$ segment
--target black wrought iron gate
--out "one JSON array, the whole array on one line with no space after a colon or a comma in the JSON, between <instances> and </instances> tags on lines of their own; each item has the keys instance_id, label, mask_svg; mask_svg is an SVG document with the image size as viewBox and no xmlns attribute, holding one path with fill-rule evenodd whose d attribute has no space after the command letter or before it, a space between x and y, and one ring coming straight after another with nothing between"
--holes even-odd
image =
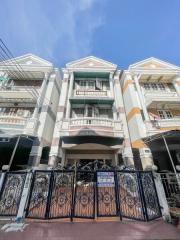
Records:
<instances>
[{"instance_id":1,"label":"black wrought iron gate","mask_svg":"<svg viewBox=\"0 0 180 240\"><path fill-rule=\"evenodd\" d=\"M31 218L37 218L41 219L52 218L60 218L71 217L72 215L73 196L73 192L74 172L70 171L35 171L34 176L32 183L30 196L27 208L26 217Z\"/></svg>"},{"instance_id":2,"label":"black wrought iron gate","mask_svg":"<svg viewBox=\"0 0 180 240\"><path fill-rule=\"evenodd\" d=\"M5 177L2 188L0 194L0 216L16 216L18 211L19 205L21 198L22 193L26 177L26 173L22 172L7 172L5 176Z\"/></svg>"},{"instance_id":3,"label":"black wrought iron gate","mask_svg":"<svg viewBox=\"0 0 180 240\"><path fill-rule=\"evenodd\" d=\"M30 196L26 213L26 217L33 218L40 218L44 219L51 218L86 218L105 217L111 217L116 216L134 219L144 221L148 221L160 217L161 213L156 190L153 177L152 172L138 171L120 171L101 170L97 171L35 171L32 183Z\"/></svg>"}]
</instances>

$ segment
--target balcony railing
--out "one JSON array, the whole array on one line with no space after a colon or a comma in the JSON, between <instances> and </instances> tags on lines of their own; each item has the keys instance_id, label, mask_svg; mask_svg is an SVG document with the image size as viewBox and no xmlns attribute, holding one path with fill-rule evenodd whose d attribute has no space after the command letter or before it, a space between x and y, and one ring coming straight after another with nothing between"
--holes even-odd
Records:
<instances>
[{"instance_id":1,"label":"balcony railing","mask_svg":"<svg viewBox=\"0 0 180 240\"><path fill-rule=\"evenodd\" d=\"M4 115L0 115L0 124L7 124L18 125L22 125L22 126L26 124L27 120L26 118L16 116Z\"/></svg>"},{"instance_id":2,"label":"balcony railing","mask_svg":"<svg viewBox=\"0 0 180 240\"><path fill-rule=\"evenodd\" d=\"M153 126L158 127L156 128L171 127L180 127L180 117L177 117L177 118L161 119L155 120L151 122L153 122Z\"/></svg>"},{"instance_id":3,"label":"balcony railing","mask_svg":"<svg viewBox=\"0 0 180 240\"><path fill-rule=\"evenodd\" d=\"M162 91L146 91L144 94L144 95L146 102L146 106L150 105L153 101L168 101L173 102L180 101L177 93L176 92Z\"/></svg>"},{"instance_id":4,"label":"balcony railing","mask_svg":"<svg viewBox=\"0 0 180 240\"><path fill-rule=\"evenodd\" d=\"M88 125L95 126L113 127L114 127L114 121L110 119L96 118L72 118L74 119L70 119L70 126L84 126Z\"/></svg>"},{"instance_id":5,"label":"balcony railing","mask_svg":"<svg viewBox=\"0 0 180 240\"><path fill-rule=\"evenodd\" d=\"M26 86L28 87L22 86L7 86L2 88L0 88L0 92L1 100L6 100L7 98L12 99L22 98L27 99L37 99L39 95L40 88L36 88L32 86Z\"/></svg>"},{"instance_id":6,"label":"balcony railing","mask_svg":"<svg viewBox=\"0 0 180 240\"><path fill-rule=\"evenodd\" d=\"M37 127L39 123L39 121L35 118L27 117L29 118L15 116L3 115L1 116L0 117L0 129L3 130L3 129L7 131L13 129L13 131L20 131L22 133L26 134L35 135L37 132Z\"/></svg>"},{"instance_id":7,"label":"balcony railing","mask_svg":"<svg viewBox=\"0 0 180 240\"><path fill-rule=\"evenodd\" d=\"M92 97L97 96L102 97L106 97L108 96L108 92L103 90L75 90L75 95L78 96L88 96Z\"/></svg>"}]
</instances>

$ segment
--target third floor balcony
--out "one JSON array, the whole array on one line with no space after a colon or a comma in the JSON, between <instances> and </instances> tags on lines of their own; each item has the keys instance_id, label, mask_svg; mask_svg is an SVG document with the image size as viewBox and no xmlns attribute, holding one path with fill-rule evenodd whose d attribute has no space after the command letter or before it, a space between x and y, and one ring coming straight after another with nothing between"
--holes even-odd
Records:
<instances>
[{"instance_id":1,"label":"third floor balcony","mask_svg":"<svg viewBox=\"0 0 180 240\"><path fill-rule=\"evenodd\" d=\"M169 83L145 83L143 84L142 85L142 89L145 100L146 106L149 107L157 102L170 102L175 103L180 102L180 99L172 83L167 84Z\"/></svg>"}]
</instances>

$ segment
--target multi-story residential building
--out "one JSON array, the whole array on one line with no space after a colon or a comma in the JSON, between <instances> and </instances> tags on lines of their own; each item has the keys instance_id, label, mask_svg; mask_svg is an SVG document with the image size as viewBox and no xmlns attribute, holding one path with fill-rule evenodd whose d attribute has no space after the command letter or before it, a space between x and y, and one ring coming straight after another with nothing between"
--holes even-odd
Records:
<instances>
[{"instance_id":1,"label":"multi-story residential building","mask_svg":"<svg viewBox=\"0 0 180 240\"><path fill-rule=\"evenodd\" d=\"M138 153L141 160L139 163L140 168L146 169L155 165L157 166L159 171L166 170L173 170L173 168L180 164L180 144L179 146L180 139L178 131L180 128L180 68L171 64L155 58L149 58L129 66L128 70L123 71L121 78L121 84L125 108L132 145L132 148Z\"/></svg>"},{"instance_id":2,"label":"multi-story residential building","mask_svg":"<svg viewBox=\"0 0 180 240\"><path fill-rule=\"evenodd\" d=\"M29 54L4 61L0 63L0 156L1 154L0 169L4 165L11 165L11 170L27 168L29 166L36 166L45 161L48 160L48 151L51 143L60 91L61 84L59 70L54 68L51 63L32 54Z\"/></svg>"},{"instance_id":3,"label":"multi-story residential building","mask_svg":"<svg viewBox=\"0 0 180 240\"><path fill-rule=\"evenodd\" d=\"M63 70L64 76L62 83L62 93L60 97L55 128L53 138L49 160L49 166L56 166L59 162L62 166L67 165L72 165L76 162L85 165L99 159L98 163L103 165L105 163L111 165L123 164L130 165L134 165L126 119L121 89L119 79L120 72L117 70L117 66L111 63L95 57L90 56L68 63Z\"/></svg>"}]
</instances>

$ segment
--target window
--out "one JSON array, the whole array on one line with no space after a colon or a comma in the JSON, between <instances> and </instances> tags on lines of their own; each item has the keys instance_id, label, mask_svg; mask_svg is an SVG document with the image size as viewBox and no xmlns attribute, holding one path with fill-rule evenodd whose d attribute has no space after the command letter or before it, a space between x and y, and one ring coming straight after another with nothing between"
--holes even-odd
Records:
<instances>
[{"instance_id":1,"label":"window","mask_svg":"<svg viewBox=\"0 0 180 240\"><path fill-rule=\"evenodd\" d=\"M153 83L152 82L151 87L153 90L158 90L158 88L157 84Z\"/></svg>"},{"instance_id":2,"label":"window","mask_svg":"<svg viewBox=\"0 0 180 240\"><path fill-rule=\"evenodd\" d=\"M84 117L84 108L76 108L72 109L72 116L73 118Z\"/></svg>"},{"instance_id":3,"label":"window","mask_svg":"<svg viewBox=\"0 0 180 240\"><path fill-rule=\"evenodd\" d=\"M102 118L112 118L112 110L110 109L99 109L99 117Z\"/></svg>"},{"instance_id":4,"label":"window","mask_svg":"<svg viewBox=\"0 0 180 240\"><path fill-rule=\"evenodd\" d=\"M150 84L148 83L144 83L144 87L146 90L150 90L151 88Z\"/></svg>"},{"instance_id":5,"label":"window","mask_svg":"<svg viewBox=\"0 0 180 240\"><path fill-rule=\"evenodd\" d=\"M173 117L172 113L168 110L158 110L158 113L161 119L169 119Z\"/></svg>"},{"instance_id":6,"label":"window","mask_svg":"<svg viewBox=\"0 0 180 240\"><path fill-rule=\"evenodd\" d=\"M161 90L165 90L165 88L164 84L160 83L157 84L159 89Z\"/></svg>"},{"instance_id":7,"label":"window","mask_svg":"<svg viewBox=\"0 0 180 240\"><path fill-rule=\"evenodd\" d=\"M165 85L162 83L144 83L143 85L146 91L147 90L153 90L158 91L156 90L164 91L165 89Z\"/></svg>"}]
</instances>

